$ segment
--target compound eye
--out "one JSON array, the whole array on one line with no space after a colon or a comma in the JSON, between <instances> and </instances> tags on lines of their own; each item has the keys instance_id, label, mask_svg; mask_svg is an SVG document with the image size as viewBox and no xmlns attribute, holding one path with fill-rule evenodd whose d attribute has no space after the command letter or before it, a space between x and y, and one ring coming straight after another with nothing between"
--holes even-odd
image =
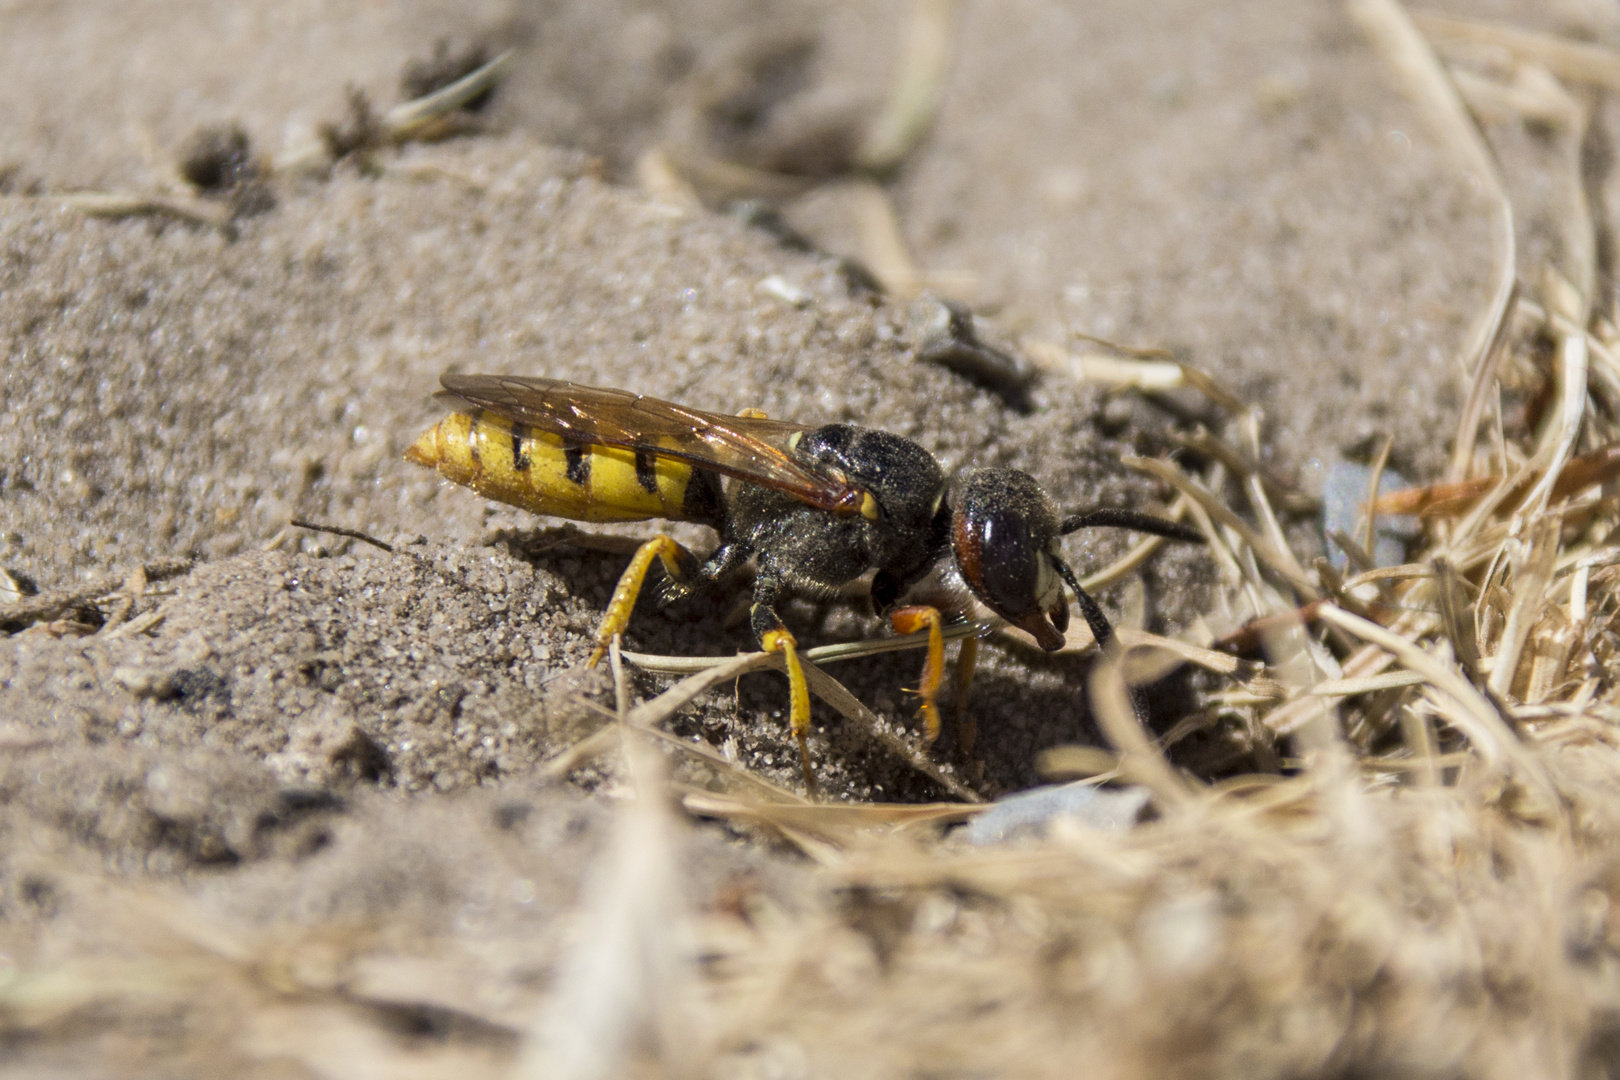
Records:
<instances>
[{"instance_id":1,"label":"compound eye","mask_svg":"<svg viewBox=\"0 0 1620 1080\"><path fill-rule=\"evenodd\" d=\"M968 525L978 539L977 574L970 576L970 584L986 604L1003 617L1017 624L1039 609L1040 560L1041 552L1027 521L1022 515L1010 511L977 515Z\"/></svg>"}]
</instances>

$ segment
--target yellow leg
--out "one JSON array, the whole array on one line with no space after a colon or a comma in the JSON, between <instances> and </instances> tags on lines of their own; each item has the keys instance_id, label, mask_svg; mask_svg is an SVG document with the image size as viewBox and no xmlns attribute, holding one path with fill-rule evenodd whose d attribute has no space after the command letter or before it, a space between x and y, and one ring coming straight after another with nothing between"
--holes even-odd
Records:
<instances>
[{"instance_id":1,"label":"yellow leg","mask_svg":"<svg viewBox=\"0 0 1620 1080\"><path fill-rule=\"evenodd\" d=\"M783 652L790 686L790 730L801 751L801 763L808 792L814 797L817 787L808 752L807 739L810 711L810 701L807 683L796 649L796 640L786 628L779 628L764 633L761 645L766 652Z\"/></svg>"},{"instance_id":2,"label":"yellow leg","mask_svg":"<svg viewBox=\"0 0 1620 1080\"><path fill-rule=\"evenodd\" d=\"M655 558L661 561L667 574L672 578L680 578L680 560L691 560L692 556L685 548L668 536L659 535L641 545L620 577L596 635L596 647L587 665L594 667L606 652L614 637L622 634L628 622L645 579Z\"/></svg>"},{"instance_id":3,"label":"yellow leg","mask_svg":"<svg viewBox=\"0 0 1620 1080\"><path fill-rule=\"evenodd\" d=\"M957 744L964 755L971 755L976 737L976 724L968 709L968 695L975 671L979 648L979 640L976 636L963 639L953 680L954 699L956 704Z\"/></svg>"},{"instance_id":4,"label":"yellow leg","mask_svg":"<svg viewBox=\"0 0 1620 1080\"><path fill-rule=\"evenodd\" d=\"M929 634L926 660L919 684L915 692L920 698L919 711L925 722L925 743L932 744L940 733L941 721L936 702L943 676L944 662L944 650L941 614L936 608L924 606L899 608L890 615L891 625L897 633L912 633L927 627Z\"/></svg>"}]
</instances>

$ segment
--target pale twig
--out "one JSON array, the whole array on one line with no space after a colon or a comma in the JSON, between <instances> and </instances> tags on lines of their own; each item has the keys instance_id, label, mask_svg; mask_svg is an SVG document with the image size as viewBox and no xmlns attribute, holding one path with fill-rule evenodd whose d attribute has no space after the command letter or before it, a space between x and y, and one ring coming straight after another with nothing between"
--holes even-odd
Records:
<instances>
[{"instance_id":1,"label":"pale twig","mask_svg":"<svg viewBox=\"0 0 1620 1080\"><path fill-rule=\"evenodd\" d=\"M289 520L289 525L308 530L336 535L360 541L389 553L394 553L395 547L362 531L340 526L318 523L294 518Z\"/></svg>"},{"instance_id":2,"label":"pale twig","mask_svg":"<svg viewBox=\"0 0 1620 1080\"><path fill-rule=\"evenodd\" d=\"M1516 245L1512 209L1495 158L1442 65L1398 0L1351 0L1350 11L1370 39L1401 76L1413 97L1429 118L1435 136L1463 163L1490 199L1494 215L1498 260L1492 300L1476 323L1461 356L1463 370L1471 374L1479 372L1507 320L1516 281ZM1471 462L1474 437L1471 429L1460 433L1450 470L1453 479L1464 477Z\"/></svg>"},{"instance_id":3,"label":"pale twig","mask_svg":"<svg viewBox=\"0 0 1620 1080\"><path fill-rule=\"evenodd\" d=\"M1037 366L1066 374L1080 382L1097 382L1119 387L1127 387L1143 390L1167 390L1186 385L1182 364L1172 361L1124 358L1100 352L1072 353L1060 346L1044 340L1027 338L1020 343L1021 348Z\"/></svg>"}]
</instances>

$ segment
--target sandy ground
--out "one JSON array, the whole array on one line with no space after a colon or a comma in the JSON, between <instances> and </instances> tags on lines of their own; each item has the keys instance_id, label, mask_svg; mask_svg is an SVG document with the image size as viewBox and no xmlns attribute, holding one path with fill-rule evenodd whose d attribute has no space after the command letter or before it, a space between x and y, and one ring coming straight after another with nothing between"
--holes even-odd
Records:
<instances>
[{"instance_id":1,"label":"sandy ground","mask_svg":"<svg viewBox=\"0 0 1620 1080\"><path fill-rule=\"evenodd\" d=\"M1122 453L1168 454L1178 410L1049 374L1022 410L953 373L918 363L906 304L852 289L835 255L860 253L846 189L828 184L785 210L825 250L799 251L732 216L652 198L634 185L634 162L758 57L801 43L791 89L738 145L759 164L826 161L841 118L869 116L886 90L907 6L725 2L568 4L72 4L0 1L0 567L45 593L152 563L151 581L97 634L34 627L0 641L0 896L13 957L71 935L77 894L102 875L175 883L212 909L254 922L343 913L440 925L481 896L492 913L459 933L478 943L528 941L519 962L546 971L552 932L601 824L614 775L586 767L569 783L541 784L537 765L599 726L611 683L581 664L623 556L556 543L546 523L446 486L399 455L437 413L430 397L443 370L533 373L629 388L715 410L867 423L919 440L953 472L988 463L1027 468L1066 506L1162 506L1169 493L1118 465ZM1492 254L1485 200L1441 151L1337 4L1055 2L963 3L959 49L934 132L888 186L917 264L976 307L992 340L1083 347L1082 335L1174 350L1265 410L1267 463L1309 491L1338 455L1364 459L1387 433L1394 467L1415 480L1440 474L1460 401L1459 353L1490 289ZM347 86L393 104L401 67L444 39L519 48L517 68L473 134L271 184L275 205L222 231L168 219L94 220L50 197L66 191L172 191L177 150L197 126L236 119L268 155L343 117ZM975 690L979 763L941 743L935 758L987 796L1031 785L1038 749L1095 738L1083 699L1087 662L989 646ZM798 783L780 678L757 674L704 699L674 726L782 784ZM929 800L942 789L819 705L812 748L828 792L844 799ZM1515 193L1526 260L1560 249L1569 188L1542 178L1575 152L1556 135L1495 131ZM637 614L629 647L668 654L728 654L749 644L728 596ZM1213 569L1196 550L1166 550L1143 573L1149 627L1178 632L1207 610ZM915 654L839 667L851 691L910 739ZM736 875L792 874L790 864L715 828L698 834L700 900ZM1588 35L1614 32L1608 5L1461 4L1457 10ZM802 641L822 642L881 633L851 610L799 604L788 615ZM396 545L393 553L287 527L292 515L364 530ZM1096 533L1067 542L1076 564L1093 569L1125 549L1123 538ZM1594 165L1589 194L1604 213L1615 185ZM1185 752L1218 772L1222 749L1193 740ZM800 306L759 286L773 274L805 294ZM1156 699L1167 724L1183 687Z\"/></svg>"}]
</instances>

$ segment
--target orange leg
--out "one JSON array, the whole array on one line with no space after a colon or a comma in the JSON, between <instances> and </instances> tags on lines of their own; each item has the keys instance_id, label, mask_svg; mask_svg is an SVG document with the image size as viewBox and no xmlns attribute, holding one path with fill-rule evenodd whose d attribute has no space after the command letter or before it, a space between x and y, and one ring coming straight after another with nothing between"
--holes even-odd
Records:
<instances>
[{"instance_id":1,"label":"orange leg","mask_svg":"<svg viewBox=\"0 0 1620 1080\"><path fill-rule=\"evenodd\" d=\"M761 643L765 652L783 652L790 686L790 731L800 747L802 769L808 791L813 798L816 794L817 787L808 751L807 741L810 713L810 701L807 683L796 649L796 640L786 628L780 626L763 634Z\"/></svg>"},{"instance_id":2,"label":"orange leg","mask_svg":"<svg viewBox=\"0 0 1620 1080\"><path fill-rule=\"evenodd\" d=\"M587 665L594 667L606 652L614 637L620 635L626 627L645 579L655 558L661 561L667 574L672 578L681 578L681 562L692 563L693 555L667 535L659 535L641 545L620 577L596 635L596 647Z\"/></svg>"},{"instance_id":3,"label":"orange leg","mask_svg":"<svg viewBox=\"0 0 1620 1080\"><path fill-rule=\"evenodd\" d=\"M954 697L956 706L957 742L963 754L971 756L976 736L976 724L968 710L969 689L974 676L979 649L979 640L975 635L963 639L953 680Z\"/></svg>"},{"instance_id":4,"label":"orange leg","mask_svg":"<svg viewBox=\"0 0 1620 1080\"><path fill-rule=\"evenodd\" d=\"M929 636L925 663L916 693L920 699L919 712L925 721L925 743L932 744L940 733L941 721L936 702L944 671L944 650L941 613L935 608L926 606L902 607L892 612L890 617L891 625L898 634L912 633L927 628Z\"/></svg>"}]
</instances>

